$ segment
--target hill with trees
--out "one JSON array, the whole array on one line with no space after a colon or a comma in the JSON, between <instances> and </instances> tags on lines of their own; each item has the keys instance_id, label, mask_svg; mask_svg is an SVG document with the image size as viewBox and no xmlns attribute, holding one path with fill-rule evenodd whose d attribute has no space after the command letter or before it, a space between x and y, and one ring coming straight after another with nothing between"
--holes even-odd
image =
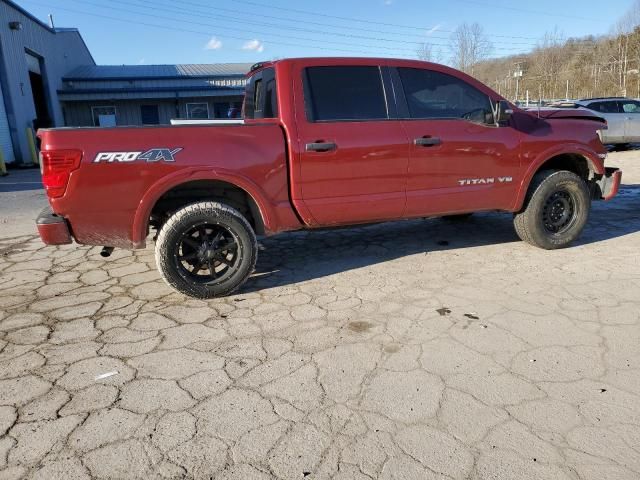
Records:
<instances>
[{"instance_id":1,"label":"hill with trees","mask_svg":"<svg viewBox=\"0 0 640 480\"><path fill-rule=\"evenodd\" d=\"M636 0L635 4L612 29L610 34L598 37L592 36L581 38L564 38L558 28L545 34L536 47L529 53L490 59L492 48L491 41L478 24L462 24L451 36L450 42L452 55L447 63L474 76L509 99L525 102L528 97L533 104L540 98L545 100L569 98L573 99L606 96L624 96L640 98L640 0ZM418 53L419 58L432 61L441 61L426 44Z\"/></svg>"}]
</instances>

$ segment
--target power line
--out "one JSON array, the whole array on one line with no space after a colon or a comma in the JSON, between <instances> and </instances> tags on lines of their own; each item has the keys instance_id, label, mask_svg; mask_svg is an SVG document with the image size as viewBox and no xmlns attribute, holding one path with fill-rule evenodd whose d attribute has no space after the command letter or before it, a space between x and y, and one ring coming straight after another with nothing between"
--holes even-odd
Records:
<instances>
[{"instance_id":1,"label":"power line","mask_svg":"<svg viewBox=\"0 0 640 480\"><path fill-rule=\"evenodd\" d=\"M130 20L96 13L56 6L58 10L66 11L71 13L89 16L116 21L118 22L161 29L165 31L169 30L178 32L195 34L210 37L212 32L175 27L168 27L164 25L155 24L143 21L135 20ZM314 49L324 51L337 51L345 53L352 53L370 55L371 51L366 51L347 49L333 48L329 49L316 45L305 45L297 43L292 43L268 40L271 44L295 47L300 47ZM31 4L43 7L52 8L50 3L45 4L32 0L24 0L24 3ZM254 39L248 37L241 37L225 34L229 38L242 41L250 41Z\"/></svg>"},{"instance_id":2,"label":"power line","mask_svg":"<svg viewBox=\"0 0 640 480\"><path fill-rule=\"evenodd\" d=\"M330 24L326 22L318 22L311 20L304 20L288 17L277 16L261 13L259 17L281 21L318 26L323 28L346 29L350 31L360 31L379 34L403 36L412 38L421 37L421 35L417 33L383 32L378 29L358 27L352 24L348 25L340 25ZM235 13L243 15L242 19L246 19L248 15L254 14L256 12L248 12L240 10L226 8L216 5L214 10L219 11ZM190 6L209 9L212 5L185 0L175 0L170 3L178 3ZM423 34L435 28L437 31L452 32L448 30L443 30L435 26L430 29L426 27L421 28ZM538 42L532 41L526 42L509 42L510 44L530 45L534 45ZM428 38L432 38L445 40L449 40L448 36L446 37L429 34ZM415 43L424 43L424 38L422 35L422 39ZM151 2L147 1L146 3L152 3L157 6L158 2ZM331 33L324 30L323 33ZM522 37L512 37L516 39ZM531 40L537 40L532 37Z\"/></svg>"},{"instance_id":3,"label":"power line","mask_svg":"<svg viewBox=\"0 0 640 480\"><path fill-rule=\"evenodd\" d=\"M359 26L350 25L346 26L329 24L325 22L318 22L310 20L303 20L260 13L260 18L265 18L282 21L319 26L325 28L347 29L351 31L360 31L379 34L389 34L415 38L421 35L418 33L382 32L378 29L358 27ZM255 13L241 10L225 8L216 5L214 10L219 11L241 14L245 17ZM177 1L177 0L171 3L180 3L187 5L203 8L211 8L211 4L205 4L187 1L185 0ZM448 39L448 37L431 36L429 38ZM429 31L429 27L421 29L425 32Z\"/></svg>"},{"instance_id":4,"label":"power line","mask_svg":"<svg viewBox=\"0 0 640 480\"><path fill-rule=\"evenodd\" d=\"M376 46L349 43L323 39L321 41L325 44L345 45L351 47L361 47L366 50L359 50L352 48L329 48L314 44L310 45L263 38L263 40L276 45L307 48L316 50L371 55L378 51L386 50L383 56L393 52L394 56L415 57L417 49L413 50L399 49L394 47ZM145 10L142 12L110 6L91 4L96 7L122 11L131 14L171 21L173 23L177 22L234 32L243 31L237 29L224 27L214 24L184 20L177 20L173 17L160 16L149 12L150 7L142 5L132 5L121 0L111 0ZM183 28L169 27L165 24L160 25L138 20L126 20L121 18L90 12L62 7L57 7L58 9L75 13L127 23L163 29L210 36L211 32ZM318 39L303 37L297 37L270 32L259 32L258 35L281 37L308 42L318 42ZM241 37L230 34L223 34L228 38L245 41L253 40L253 38ZM182 15L187 14L180 10L165 10ZM430 45L439 46L451 50L451 45L435 44ZM31 0L25 1L50 8L49 4L45 5ZM379 40L375 38L362 36L367 40ZM514 48L507 50L520 51L523 49ZM73 0L85 4L89 2L78 0ZM154 4L153 10L157 10L158 6ZM320 34L335 35L332 32ZM143 2L148 0L137 0Z\"/></svg>"},{"instance_id":5,"label":"power line","mask_svg":"<svg viewBox=\"0 0 640 480\"><path fill-rule=\"evenodd\" d=\"M237 3L241 3L270 9L290 12L318 17L330 18L352 22L357 22L367 24L400 28L424 31L425 27L420 27L409 25L372 21L354 17L347 17L327 14L320 12L313 12L306 10L295 9L287 7L280 7L275 5L262 3L250 0L231 0ZM515 36L507 35L491 34L492 37L505 38L514 38L534 40L538 40L538 37ZM442 32L453 33L453 30L449 30L441 29Z\"/></svg>"},{"instance_id":6,"label":"power line","mask_svg":"<svg viewBox=\"0 0 640 480\"><path fill-rule=\"evenodd\" d=\"M601 19L597 19L571 15L554 14L554 13L532 10L515 7L501 5L497 5L474 0L452 0L457 2L496 9L508 10L525 13L566 19L577 20L582 20L592 22L601 22Z\"/></svg>"},{"instance_id":7,"label":"power line","mask_svg":"<svg viewBox=\"0 0 640 480\"><path fill-rule=\"evenodd\" d=\"M121 7L113 7L102 4L92 4L99 8L114 9L129 13L142 14L161 19L170 19L159 15L147 13L149 10L166 12L181 15L190 15L194 13L201 17L216 19L226 19L230 23L273 27L281 29L283 25L263 22L256 22L226 15L212 15L199 12L187 12L179 9L169 8L165 5L159 7L156 2L145 0L135 0L152 6L142 5L131 3L131 0L109 0L113 3L117 3L144 10L144 13L132 11ZM403 49L396 47L377 46L376 48L393 52L414 52L419 46L425 44L449 49L453 48L448 44L411 41L336 32L329 32L299 27L285 27L291 30L313 34L335 36L352 39L401 44L414 46L412 50ZM307 41L314 39L257 30L249 32L256 35L267 35ZM217 24L205 23L189 20L179 20L172 18L169 20L201 26L211 27L221 30L230 30L226 27L222 27ZM372 48L368 45L348 43L322 39L324 43ZM512 47L496 47L497 50L512 51L522 51L524 48ZM71 0L79 3L86 4L87 0Z\"/></svg>"},{"instance_id":8,"label":"power line","mask_svg":"<svg viewBox=\"0 0 640 480\"><path fill-rule=\"evenodd\" d=\"M149 13L158 9L158 7L153 8L139 5L134 5L127 1L115 0L111 0L112 2L123 3L143 10L142 12L120 7L93 3L86 0L72 0L72 1L105 9L112 11L114 10L129 14L140 15L157 19L170 21L174 23L181 23L225 31L238 32L238 29L221 26L215 24L182 19ZM316 39L305 37L300 37L269 32L255 30L246 32L246 33L259 36L264 35L294 40L309 41L317 41ZM355 44L351 42L342 42L327 40L322 40L323 43L357 47L361 47L375 51L370 45ZM414 50L403 50L395 47L377 46L376 49L387 51L387 54L392 53L408 54ZM292 46L303 46L307 48L316 48L316 45L305 45L269 40L270 43ZM344 52L350 52L367 53L367 51L350 49L343 49ZM224 34L229 38L239 39L247 41L252 40L252 38L242 38ZM164 11L177 14L184 14L184 12L175 10L164 9ZM207 32L209 36L212 32Z\"/></svg>"},{"instance_id":9,"label":"power line","mask_svg":"<svg viewBox=\"0 0 640 480\"><path fill-rule=\"evenodd\" d=\"M411 45L418 46L419 42L391 39L380 37L373 37L354 34L348 34L340 32L329 32L299 27L290 27L285 27L290 30L323 35L333 35L341 37L382 42L397 43L405 45ZM227 19L231 23L281 28L284 26L265 22L256 22L226 15L217 15L204 14L200 12L192 12L202 17L216 19ZM153 5L153 10L159 10L171 13L176 13L182 15L190 15L183 10L159 7L156 2L147 0L133 0L135 1ZM133 4L130 0L109 0L113 2L127 5L134 7L146 9L151 8L144 5ZM251 33L262 35L283 36L287 38L293 38L302 39L299 37L293 37L290 35L284 35L261 31L255 31ZM177 21L188 23L195 23L201 25L214 27L218 29L225 29L219 25L209 24L205 24L183 20ZM82 0L72 0L77 2L86 3ZM100 5L95 5L105 8L112 8ZM125 11L121 7L120 10ZM393 48L394 51L398 49ZM179 3L179 0L175 0Z\"/></svg>"}]
</instances>

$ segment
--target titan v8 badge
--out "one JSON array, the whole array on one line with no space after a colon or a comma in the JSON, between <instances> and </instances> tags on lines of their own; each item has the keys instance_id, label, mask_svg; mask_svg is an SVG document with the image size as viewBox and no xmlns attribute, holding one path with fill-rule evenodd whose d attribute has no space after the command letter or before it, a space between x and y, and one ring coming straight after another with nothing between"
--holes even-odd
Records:
<instances>
[{"instance_id":1,"label":"titan v8 badge","mask_svg":"<svg viewBox=\"0 0 640 480\"><path fill-rule=\"evenodd\" d=\"M164 148L154 148L143 152L141 151L103 152L99 152L94 159L94 163L110 163L117 162L124 163L133 162L139 160L143 160L149 163L162 161L167 162L175 162L175 156L184 148L176 148L172 149Z\"/></svg>"},{"instance_id":2,"label":"titan v8 badge","mask_svg":"<svg viewBox=\"0 0 640 480\"><path fill-rule=\"evenodd\" d=\"M458 180L459 186L478 185L483 185L499 183L511 183L514 179L511 177L499 177L495 178L491 177L489 178L463 179Z\"/></svg>"}]
</instances>

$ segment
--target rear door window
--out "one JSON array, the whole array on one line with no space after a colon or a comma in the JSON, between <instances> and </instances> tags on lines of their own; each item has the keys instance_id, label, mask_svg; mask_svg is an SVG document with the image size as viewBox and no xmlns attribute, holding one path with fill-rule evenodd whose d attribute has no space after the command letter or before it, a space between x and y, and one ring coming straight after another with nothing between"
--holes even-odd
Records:
<instances>
[{"instance_id":1,"label":"rear door window","mask_svg":"<svg viewBox=\"0 0 640 480\"><path fill-rule=\"evenodd\" d=\"M603 113L620 113L619 102L615 101L601 101L597 102L589 103L588 107L589 109Z\"/></svg>"},{"instance_id":2,"label":"rear door window","mask_svg":"<svg viewBox=\"0 0 640 480\"><path fill-rule=\"evenodd\" d=\"M321 66L305 68L305 105L308 120L312 122L353 121L364 121L385 120L389 118L382 78L380 68L376 66Z\"/></svg>"},{"instance_id":3,"label":"rear door window","mask_svg":"<svg viewBox=\"0 0 640 480\"><path fill-rule=\"evenodd\" d=\"M493 108L491 101L487 95L460 79L447 74L426 69L404 68L397 68L399 73L406 99L410 118L415 119L463 119L479 123L494 124Z\"/></svg>"}]
</instances>

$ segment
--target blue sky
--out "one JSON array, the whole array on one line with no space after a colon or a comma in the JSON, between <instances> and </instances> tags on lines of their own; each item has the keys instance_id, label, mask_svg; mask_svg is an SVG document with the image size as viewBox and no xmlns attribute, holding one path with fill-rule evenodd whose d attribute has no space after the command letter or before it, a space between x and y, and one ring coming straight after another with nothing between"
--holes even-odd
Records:
<instances>
[{"instance_id":1,"label":"blue sky","mask_svg":"<svg viewBox=\"0 0 640 480\"><path fill-rule=\"evenodd\" d=\"M479 22L494 44L492 56L501 56L530 50L546 32L557 28L565 37L606 34L632 4L633 0L538 0L534 2L514 2L510 0L313 0L304 2L288 0L17 0L20 5L44 21L53 12L57 27L78 27L99 64L139 64L247 62L294 56L367 56L413 57L420 42L430 43L446 60L450 53L448 45L451 32L462 22Z\"/></svg>"}]
</instances>

